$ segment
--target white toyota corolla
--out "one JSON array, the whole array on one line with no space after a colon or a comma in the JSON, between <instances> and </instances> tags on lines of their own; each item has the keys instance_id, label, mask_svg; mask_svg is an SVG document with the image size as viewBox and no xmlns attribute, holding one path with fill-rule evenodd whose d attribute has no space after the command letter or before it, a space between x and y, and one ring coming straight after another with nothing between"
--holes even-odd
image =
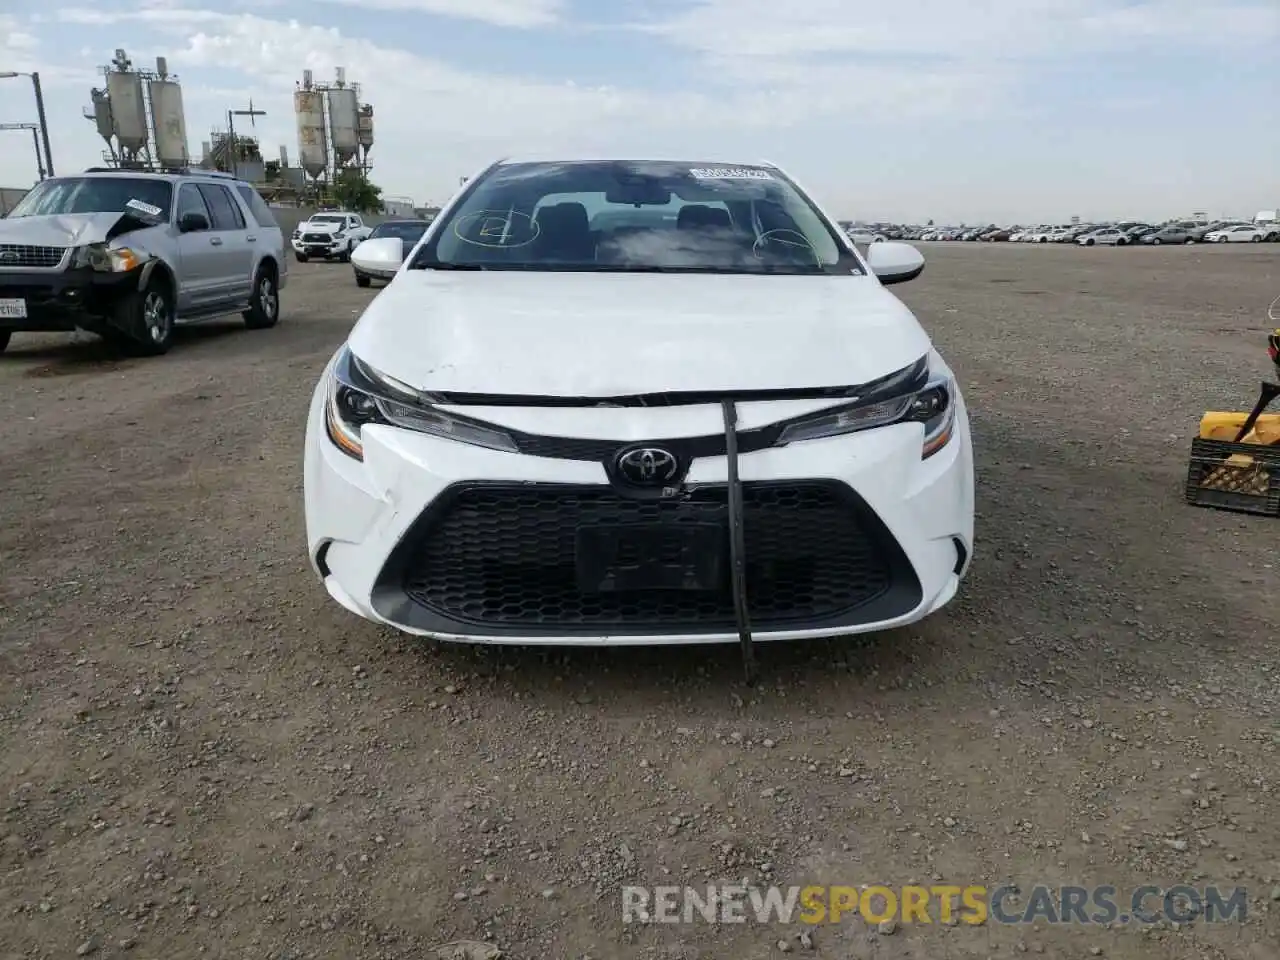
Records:
<instances>
[{"instance_id":1,"label":"white toyota corolla","mask_svg":"<svg viewBox=\"0 0 1280 960\"><path fill-rule=\"evenodd\" d=\"M829 216L776 165L627 160L623 161L502 161L469 180L407 255L396 238L366 242L354 257L361 270L400 266L326 367L312 399L305 446L305 503L309 559L331 595L351 612L413 634L460 641L571 644L715 642L810 638L878 630L918 621L951 601L972 557L974 504L971 430L956 379L911 312L885 285L914 279L925 265L915 247L877 242L862 256Z\"/></svg>"}]
</instances>

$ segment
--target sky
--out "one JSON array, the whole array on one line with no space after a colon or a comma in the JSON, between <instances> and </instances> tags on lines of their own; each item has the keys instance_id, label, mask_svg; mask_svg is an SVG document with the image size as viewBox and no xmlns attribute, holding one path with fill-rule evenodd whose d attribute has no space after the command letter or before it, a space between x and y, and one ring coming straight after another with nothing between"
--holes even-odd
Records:
<instances>
[{"instance_id":1,"label":"sky","mask_svg":"<svg viewBox=\"0 0 1280 960\"><path fill-rule=\"evenodd\" d=\"M386 193L422 203L446 201L465 177L498 157L598 155L778 163L838 218L911 222L1064 222L1070 218L1163 218L1190 214L1247 215L1280 206L1280 0L810 0L790 6L777 0L203 0L143 0L93 7L75 0L0 0L0 70L41 72L56 171L66 174L100 162L104 145L82 112L118 46L143 68L162 55L182 82L192 156L230 109L263 109L255 129L268 159L298 152L291 96L305 68L328 81L340 65L375 110L371 177ZM0 132L0 186L29 186L37 174L28 133ZM29 80L0 80L0 123L36 120Z\"/></svg>"}]
</instances>

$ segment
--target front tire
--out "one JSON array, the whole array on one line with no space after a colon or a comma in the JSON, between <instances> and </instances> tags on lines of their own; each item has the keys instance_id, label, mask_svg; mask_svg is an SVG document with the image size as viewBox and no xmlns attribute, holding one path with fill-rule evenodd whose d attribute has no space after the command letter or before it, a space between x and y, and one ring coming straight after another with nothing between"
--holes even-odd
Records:
<instances>
[{"instance_id":1,"label":"front tire","mask_svg":"<svg viewBox=\"0 0 1280 960\"><path fill-rule=\"evenodd\" d=\"M6 331L4 332L0 332L0 353L4 352L9 344L11 337L11 332Z\"/></svg>"},{"instance_id":2,"label":"front tire","mask_svg":"<svg viewBox=\"0 0 1280 960\"><path fill-rule=\"evenodd\" d=\"M357 275L355 279L358 287L367 288L371 286L371 280L368 276Z\"/></svg>"},{"instance_id":3,"label":"front tire","mask_svg":"<svg viewBox=\"0 0 1280 960\"><path fill-rule=\"evenodd\" d=\"M275 326L279 318L279 294L275 271L273 265L263 264L259 268L255 278L250 308L242 314L247 329L267 329Z\"/></svg>"},{"instance_id":4,"label":"front tire","mask_svg":"<svg viewBox=\"0 0 1280 960\"><path fill-rule=\"evenodd\" d=\"M163 278L152 277L143 290L133 292L116 307L114 319L116 328L127 333L126 345L130 351L145 356L158 356L167 353L172 344L175 324L174 307L168 285Z\"/></svg>"},{"instance_id":5,"label":"front tire","mask_svg":"<svg viewBox=\"0 0 1280 960\"><path fill-rule=\"evenodd\" d=\"M1250 242L1255 243L1261 242L1262 237L1255 235L1250 238Z\"/></svg>"},{"instance_id":6,"label":"front tire","mask_svg":"<svg viewBox=\"0 0 1280 960\"><path fill-rule=\"evenodd\" d=\"M1191 245L1197 242L1193 237L1187 237L1184 243L1187 245Z\"/></svg>"},{"instance_id":7,"label":"front tire","mask_svg":"<svg viewBox=\"0 0 1280 960\"><path fill-rule=\"evenodd\" d=\"M307 263L310 259L308 255L301 253L295 252L295 259L300 263Z\"/></svg>"}]
</instances>

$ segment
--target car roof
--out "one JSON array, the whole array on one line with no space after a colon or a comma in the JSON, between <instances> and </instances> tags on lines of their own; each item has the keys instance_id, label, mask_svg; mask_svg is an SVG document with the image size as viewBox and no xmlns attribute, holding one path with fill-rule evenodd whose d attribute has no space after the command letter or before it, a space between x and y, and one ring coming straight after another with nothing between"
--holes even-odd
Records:
<instances>
[{"instance_id":1,"label":"car roof","mask_svg":"<svg viewBox=\"0 0 1280 960\"><path fill-rule=\"evenodd\" d=\"M89 168L78 174L66 174L52 179L59 179L70 177L107 178L117 176L147 179L173 183L204 179L220 182L240 185L253 186L248 181L225 172L195 169L183 172L162 172L116 168Z\"/></svg>"},{"instance_id":2,"label":"car roof","mask_svg":"<svg viewBox=\"0 0 1280 960\"><path fill-rule=\"evenodd\" d=\"M496 162L501 166L526 163L702 163L720 166L754 166L779 169L776 164L766 160L722 159L712 157L689 155L678 156L646 155L619 155L597 154L575 157L567 157L563 155L535 155L508 156Z\"/></svg>"}]
</instances>

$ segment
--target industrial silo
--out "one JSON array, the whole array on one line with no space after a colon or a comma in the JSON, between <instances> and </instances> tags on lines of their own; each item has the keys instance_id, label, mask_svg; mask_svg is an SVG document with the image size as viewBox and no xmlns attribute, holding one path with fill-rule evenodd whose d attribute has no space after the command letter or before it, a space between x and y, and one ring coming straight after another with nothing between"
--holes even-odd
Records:
<instances>
[{"instance_id":1,"label":"industrial silo","mask_svg":"<svg viewBox=\"0 0 1280 960\"><path fill-rule=\"evenodd\" d=\"M92 107L92 116L98 133L109 144L114 134L114 127L109 99L105 90L93 89L91 93Z\"/></svg>"},{"instance_id":2,"label":"industrial silo","mask_svg":"<svg viewBox=\"0 0 1280 960\"><path fill-rule=\"evenodd\" d=\"M129 159L135 158L146 149L148 142L147 118L142 79L137 73L130 72L110 72L107 76L107 87L113 131L122 154Z\"/></svg>"},{"instance_id":3,"label":"industrial silo","mask_svg":"<svg viewBox=\"0 0 1280 960\"><path fill-rule=\"evenodd\" d=\"M320 177L328 166L324 127L324 93L306 88L295 91L295 106L299 143L299 164L308 176L314 179Z\"/></svg>"},{"instance_id":4,"label":"industrial silo","mask_svg":"<svg viewBox=\"0 0 1280 960\"><path fill-rule=\"evenodd\" d=\"M359 105L356 91L346 87L335 87L328 90L330 137L336 165L345 165L357 156L360 145L358 134L359 116Z\"/></svg>"},{"instance_id":5,"label":"industrial silo","mask_svg":"<svg viewBox=\"0 0 1280 960\"><path fill-rule=\"evenodd\" d=\"M165 79L156 79L149 82L156 159L163 168L185 168L190 162L181 87L176 81Z\"/></svg>"},{"instance_id":6,"label":"industrial silo","mask_svg":"<svg viewBox=\"0 0 1280 960\"><path fill-rule=\"evenodd\" d=\"M359 146L366 156L374 143L374 122L372 105L367 104L360 107L357 130Z\"/></svg>"}]
</instances>

